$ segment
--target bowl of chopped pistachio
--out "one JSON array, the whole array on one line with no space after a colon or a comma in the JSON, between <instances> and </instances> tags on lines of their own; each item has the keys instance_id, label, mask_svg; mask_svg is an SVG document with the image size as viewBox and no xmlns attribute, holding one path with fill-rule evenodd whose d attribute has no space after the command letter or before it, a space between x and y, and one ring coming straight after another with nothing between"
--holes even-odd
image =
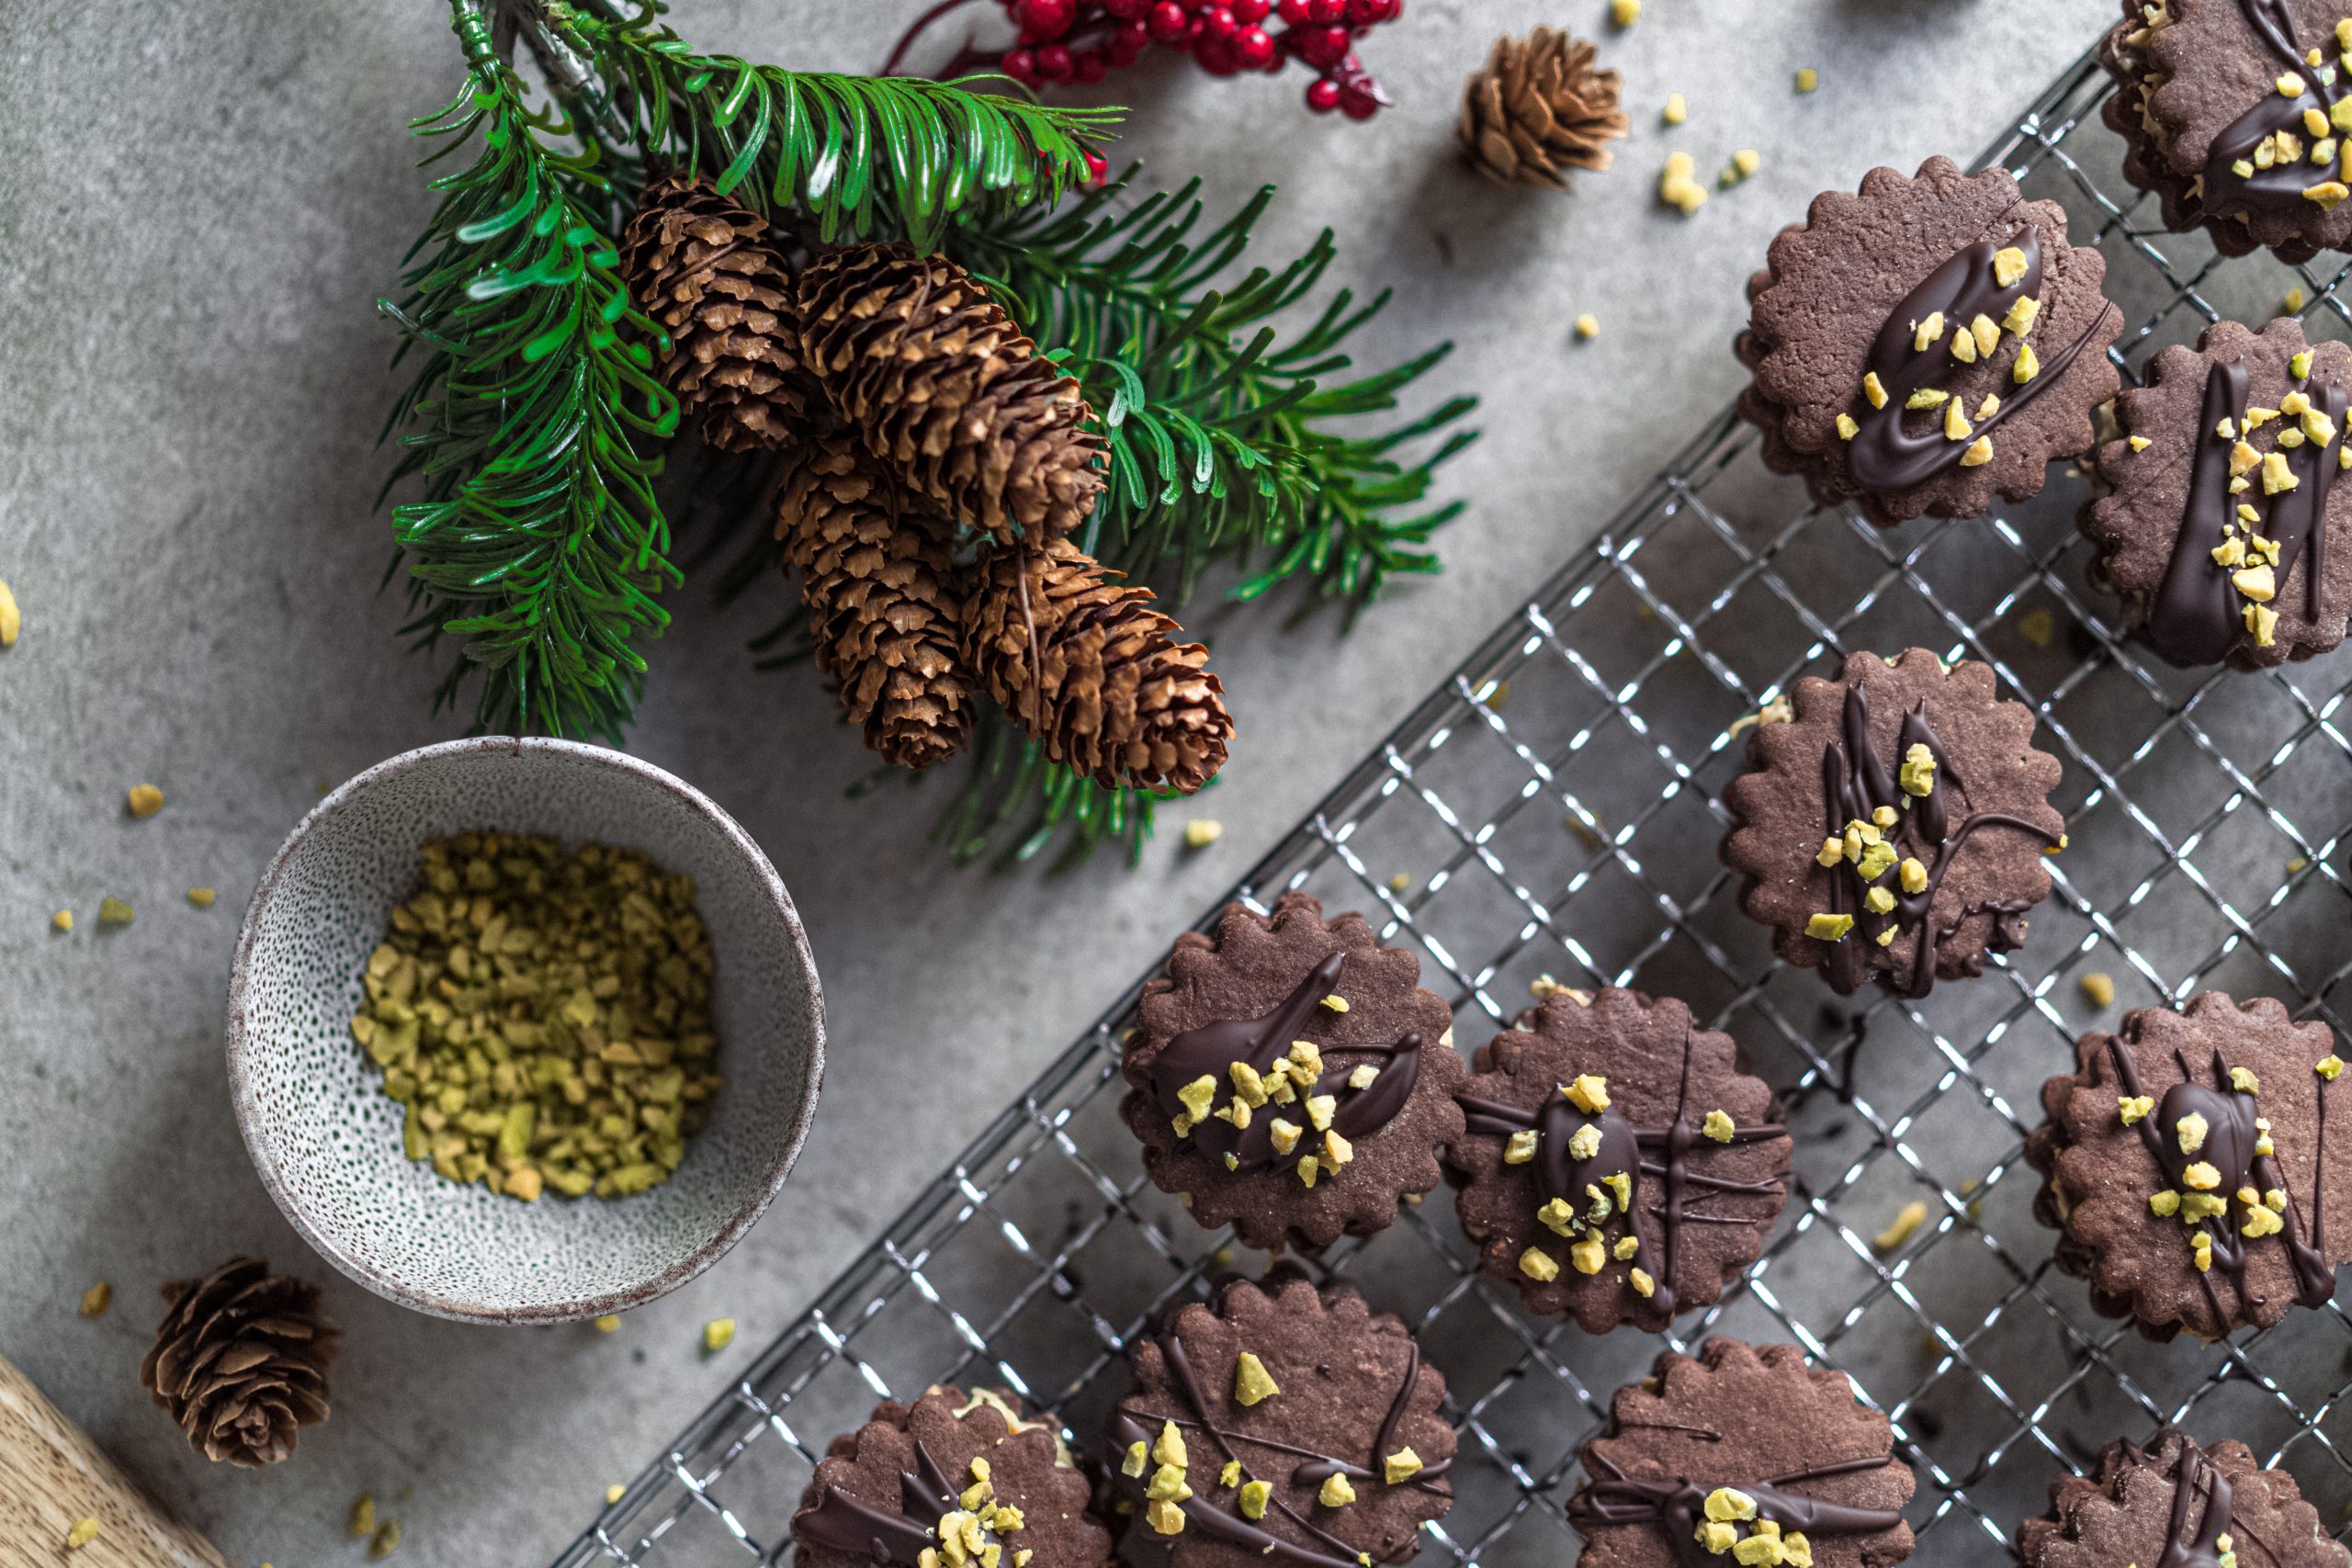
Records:
<instances>
[{"instance_id":1,"label":"bowl of chopped pistachio","mask_svg":"<svg viewBox=\"0 0 2352 1568\"><path fill-rule=\"evenodd\" d=\"M790 896L759 846L711 800L673 775L619 751L561 740L483 737L414 750L378 764L330 794L293 829L258 885L240 935L231 976L225 1035L235 1112L263 1181L295 1227L330 1263L389 1300L451 1319L517 1325L596 1317L654 1300L714 1263L758 1220L783 1184L804 1140L822 1076L824 1009L812 957Z\"/></svg>"}]
</instances>

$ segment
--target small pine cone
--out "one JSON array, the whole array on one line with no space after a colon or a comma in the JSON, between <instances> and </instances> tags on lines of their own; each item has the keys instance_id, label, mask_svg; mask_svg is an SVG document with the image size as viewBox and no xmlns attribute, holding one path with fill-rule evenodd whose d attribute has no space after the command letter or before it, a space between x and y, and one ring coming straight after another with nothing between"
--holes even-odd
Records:
<instances>
[{"instance_id":1,"label":"small pine cone","mask_svg":"<svg viewBox=\"0 0 2352 1568\"><path fill-rule=\"evenodd\" d=\"M779 254L765 242L766 221L696 176L676 172L648 184L622 237L620 271L638 306L667 331L671 347L656 363L656 374L678 398L684 412L698 417L706 442L727 452L776 446L802 432L818 413L820 398L802 361L792 277Z\"/></svg>"},{"instance_id":2,"label":"small pine cone","mask_svg":"<svg viewBox=\"0 0 2352 1568\"><path fill-rule=\"evenodd\" d=\"M1091 414L1076 381L1042 356L985 288L954 262L899 243L853 244L813 262L800 276L798 296L806 358L873 458L888 466L899 487L1005 543L1062 536L1087 518L1103 484L1100 438L1084 428Z\"/></svg>"},{"instance_id":3,"label":"small pine cone","mask_svg":"<svg viewBox=\"0 0 2352 1568\"><path fill-rule=\"evenodd\" d=\"M1546 27L1537 27L1525 39L1498 39L1486 67L1468 80L1458 134L1464 156L1478 172L1495 182L1568 189L1568 166L1604 171L1612 160L1605 143L1626 133L1629 120L1620 107L1620 74L1614 70L1594 70L1595 44Z\"/></svg>"},{"instance_id":4,"label":"small pine cone","mask_svg":"<svg viewBox=\"0 0 2352 1568\"><path fill-rule=\"evenodd\" d=\"M849 717L864 726L866 743L888 761L918 772L963 750L973 722L972 681L958 649L958 598L953 588L947 528L935 520L909 513L847 441L829 438L816 444L778 493L776 531L786 568L800 574L811 639L819 666L838 684Z\"/></svg>"},{"instance_id":5,"label":"small pine cone","mask_svg":"<svg viewBox=\"0 0 2352 1568\"><path fill-rule=\"evenodd\" d=\"M291 1277L271 1276L264 1260L238 1257L200 1280L175 1280L164 1287L168 1310L141 1366L141 1382L180 1426L191 1446L212 1460L255 1469L291 1456L299 1427L327 1419L326 1373L336 1348L338 1331L319 1316L319 1291Z\"/></svg>"},{"instance_id":6,"label":"small pine cone","mask_svg":"<svg viewBox=\"0 0 2352 1568\"><path fill-rule=\"evenodd\" d=\"M1065 539L1040 547L998 551L984 560L965 613L965 656L991 694L1055 761L1077 768L1100 784L1193 794L1216 773L1225 761L1234 727L1204 646L1171 642L1182 627L1156 608L1149 590L1130 585Z\"/></svg>"}]
</instances>

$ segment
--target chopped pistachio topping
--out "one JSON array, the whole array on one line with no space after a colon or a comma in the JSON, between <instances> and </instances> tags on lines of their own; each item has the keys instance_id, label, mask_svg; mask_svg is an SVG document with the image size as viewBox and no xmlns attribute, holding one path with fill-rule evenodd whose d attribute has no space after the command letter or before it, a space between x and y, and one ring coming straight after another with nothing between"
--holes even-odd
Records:
<instances>
[{"instance_id":1,"label":"chopped pistachio topping","mask_svg":"<svg viewBox=\"0 0 2352 1568\"><path fill-rule=\"evenodd\" d=\"M1562 1091L1576 1108L1589 1114L1597 1114L1609 1107L1610 1102L1605 1077L1580 1073L1571 1084L1564 1086Z\"/></svg>"},{"instance_id":2,"label":"chopped pistachio topping","mask_svg":"<svg viewBox=\"0 0 2352 1568\"><path fill-rule=\"evenodd\" d=\"M1598 336L1600 327L1597 316L1589 312L1577 314L1574 321L1573 329L1576 336L1581 340L1589 340Z\"/></svg>"},{"instance_id":3,"label":"chopped pistachio topping","mask_svg":"<svg viewBox=\"0 0 2352 1568\"><path fill-rule=\"evenodd\" d=\"M2312 357L2312 351L2306 349L2290 356L2290 376L2297 379L2303 379L2309 377ZM2345 103L2352 103L2352 99L2346 99Z\"/></svg>"},{"instance_id":4,"label":"chopped pistachio topping","mask_svg":"<svg viewBox=\"0 0 2352 1568\"><path fill-rule=\"evenodd\" d=\"M1865 372L1861 384L1864 395L1873 407L1883 409L1888 400L1888 395L1876 372Z\"/></svg>"},{"instance_id":5,"label":"chopped pistachio topping","mask_svg":"<svg viewBox=\"0 0 2352 1568\"><path fill-rule=\"evenodd\" d=\"M2230 579L2239 593L2244 597L2257 604L2265 604L2275 598L2277 586L2273 570L2267 562L2262 562L2234 571Z\"/></svg>"},{"instance_id":6,"label":"chopped pistachio topping","mask_svg":"<svg viewBox=\"0 0 2352 1568\"><path fill-rule=\"evenodd\" d=\"M1384 1457L1383 1464L1384 1478L1389 1485L1398 1484L1409 1479L1423 1468L1423 1461L1409 1445Z\"/></svg>"},{"instance_id":7,"label":"chopped pistachio topping","mask_svg":"<svg viewBox=\"0 0 2352 1568\"><path fill-rule=\"evenodd\" d=\"M2332 1082L2343 1072L2345 1063L2335 1055L2332 1053L2315 1064L2314 1070L2323 1078Z\"/></svg>"},{"instance_id":8,"label":"chopped pistachio topping","mask_svg":"<svg viewBox=\"0 0 2352 1568\"><path fill-rule=\"evenodd\" d=\"M1950 400L1951 394L1946 391L1931 388L1923 388L1911 393L1905 402L1905 409L1917 411L1940 407Z\"/></svg>"},{"instance_id":9,"label":"chopped pistachio topping","mask_svg":"<svg viewBox=\"0 0 2352 1568\"><path fill-rule=\"evenodd\" d=\"M1359 1091L1368 1088L1378 1078L1380 1069L1370 1064L1362 1064L1352 1070L1345 1080L1349 1088Z\"/></svg>"},{"instance_id":10,"label":"chopped pistachio topping","mask_svg":"<svg viewBox=\"0 0 2352 1568\"><path fill-rule=\"evenodd\" d=\"M165 803L164 793L153 784L142 783L130 786L126 795L127 808L132 817L144 819L154 816Z\"/></svg>"},{"instance_id":11,"label":"chopped pistachio topping","mask_svg":"<svg viewBox=\"0 0 2352 1568\"><path fill-rule=\"evenodd\" d=\"M1234 1385L1234 1399L1244 1406L1251 1406L1280 1393L1279 1385L1256 1354L1243 1350L1237 1359Z\"/></svg>"},{"instance_id":12,"label":"chopped pistachio topping","mask_svg":"<svg viewBox=\"0 0 2352 1568\"><path fill-rule=\"evenodd\" d=\"M1997 396L1988 392L1981 401L1973 416L1979 422L1988 420L1996 415L2000 407L2000 401Z\"/></svg>"},{"instance_id":13,"label":"chopped pistachio topping","mask_svg":"<svg viewBox=\"0 0 2352 1568\"><path fill-rule=\"evenodd\" d=\"M1607 1260L1606 1247L1599 1235L1589 1234L1582 1239L1572 1244L1569 1249L1571 1262L1577 1271L1588 1276L1598 1275Z\"/></svg>"},{"instance_id":14,"label":"chopped pistachio topping","mask_svg":"<svg viewBox=\"0 0 2352 1568\"><path fill-rule=\"evenodd\" d=\"M1513 1132L1507 1140L1502 1156L1504 1164L1523 1164L1532 1161L1537 1150L1538 1134L1533 1128ZM1295 1140L1297 1131L1294 1128L1293 1134Z\"/></svg>"},{"instance_id":15,"label":"chopped pistachio topping","mask_svg":"<svg viewBox=\"0 0 2352 1568\"><path fill-rule=\"evenodd\" d=\"M1981 466L1991 460L1994 450L1989 437L1979 436L1966 448L1958 465L1963 468Z\"/></svg>"},{"instance_id":16,"label":"chopped pistachio topping","mask_svg":"<svg viewBox=\"0 0 2352 1568\"><path fill-rule=\"evenodd\" d=\"M1171 1537L1181 1533L1184 1526L1184 1516L1180 1506L1171 1502L1161 1500L1148 1501L1143 1513L1147 1527L1156 1534Z\"/></svg>"},{"instance_id":17,"label":"chopped pistachio topping","mask_svg":"<svg viewBox=\"0 0 2352 1568\"><path fill-rule=\"evenodd\" d=\"M1565 1237L1571 1235L1582 1224L1575 1210L1563 1199L1555 1196L1548 1200L1537 1212L1538 1220L1555 1233Z\"/></svg>"},{"instance_id":18,"label":"chopped pistachio topping","mask_svg":"<svg viewBox=\"0 0 2352 1568\"><path fill-rule=\"evenodd\" d=\"M1149 1463L1147 1444L1140 1438L1129 1446L1121 1466L1122 1473L1131 1478L1141 1478Z\"/></svg>"},{"instance_id":19,"label":"chopped pistachio topping","mask_svg":"<svg viewBox=\"0 0 2352 1568\"><path fill-rule=\"evenodd\" d=\"M1244 1517L1254 1522L1261 1518L1268 1506L1271 1489L1269 1483L1261 1480L1252 1480L1242 1483L1238 1499L1238 1507Z\"/></svg>"},{"instance_id":20,"label":"chopped pistachio topping","mask_svg":"<svg viewBox=\"0 0 2352 1568\"><path fill-rule=\"evenodd\" d=\"M2029 335L2034 324L2040 309L2037 298L2025 296L2015 301L2000 324L2009 333L2019 337Z\"/></svg>"},{"instance_id":21,"label":"chopped pistachio topping","mask_svg":"<svg viewBox=\"0 0 2352 1568\"><path fill-rule=\"evenodd\" d=\"M1317 1156L1309 1155L1301 1157L1295 1168L1303 1186L1310 1190L1315 1186L1322 1168Z\"/></svg>"},{"instance_id":22,"label":"chopped pistachio topping","mask_svg":"<svg viewBox=\"0 0 2352 1568\"><path fill-rule=\"evenodd\" d=\"M2250 1069L2241 1066L2233 1066L2229 1074L2232 1086L2234 1090L2251 1095L2259 1093L2260 1088L2257 1075Z\"/></svg>"},{"instance_id":23,"label":"chopped pistachio topping","mask_svg":"<svg viewBox=\"0 0 2352 1568\"><path fill-rule=\"evenodd\" d=\"M1334 1014L1346 1014L1349 1010L1349 1004L1344 998L1335 993L1325 995L1320 1000L1319 1005Z\"/></svg>"},{"instance_id":24,"label":"chopped pistachio topping","mask_svg":"<svg viewBox=\"0 0 2352 1568\"><path fill-rule=\"evenodd\" d=\"M1807 935L1820 941L1832 942L1843 940L1851 930L1854 922L1852 915L1816 913L1809 918L1805 931Z\"/></svg>"},{"instance_id":25,"label":"chopped pistachio topping","mask_svg":"<svg viewBox=\"0 0 2352 1568\"><path fill-rule=\"evenodd\" d=\"M1578 1161L1590 1160L1599 1151L1601 1134L1599 1123L1588 1122L1578 1127L1568 1138L1567 1146L1570 1156Z\"/></svg>"},{"instance_id":26,"label":"chopped pistachio topping","mask_svg":"<svg viewBox=\"0 0 2352 1568\"><path fill-rule=\"evenodd\" d=\"M1816 863L1826 867L1833 867L1840 863L1844 857L1844 841L1842 837L1833 835L1826 837L1822 848L1815 856Z\"/></svg>"},{"instance_id":27,"label":"chopped pistachio topping","mask_svg":"<svg viewBox=\"0 0 2352 1568\"><path fill-rule=\"evenodd\" d=\"M2122 1124L2128 1126L2134 1125L2154 1111L2155 1102L2154 1097L2143 1094L2137 1096L2119 1096L2119 1116Z\"/></svg>"},{"instance_id":28,"label":"chopped pistachio topping","mask_svg":"<svg viewBox=\"0 0 2352 1568\"><path fill-rule=\"evenodd\" d=\"M1951 346L1951 355L1954 360L1962 364L1974 364L1979 357L1980 351L1972 329L1964 325L1953 333Z\"/></svg>"},{"instance_id":29,"label":"chopped pistachio topping","mask_svg":"<svg viewBox=\"0 0 2352 1568\"><path fill-rule=\"evenodd\" d=\"M2008 246L1996 250L1992 258L1992 269L1996 282L2003 289L2017 282L2028 270L2028 260L2020 247Z\"/></svg>"},{"instance_id":30,"label":"chopped pistachio topping","mask_svg":"<svg viewBox=\"0 0 2352 1568\"><path fill-rule=\"evenodd\" d=\"M1736 1129L1733 1118L1720 1108L1709 1111L1702 1122L1701 1132L1704 1136L1720 1144L1730 1144Z\"/></svg>"},{"instance_id":31,"label":"chopped pistachio topping","mask_svg":"<svg viewBox=\"0 0 2352 1568\"><path fill-rule=\"evenodd\" d=\"M2179 1118L2176 1124L2176 1134L2179 1149L2183 1154L2193 1154L2200 1150L2210 1131L2209 1123L2201 1114L2191 1112Z\"/></svg>"},{"instance_id":32,"label":"chopped pistachio topping","mask_svg":"<svg viewBox=\"0 0 2352 1568\"><path fill-rule=\"evenodd\" d=\"M2178 1213L2180 1206L2180 1194L2171 1190L2162 1190L2150 1195L2148 1201L2150 1211L2159 1218L2172 1218Z\"/></svg>"},{"instance_id":33,"label":"chopped pistachio topping","mask_svg":"<svg viewBox=\"0 0 2352 1568\"><path fill-rule=\"evenodd\" d=\"M1317 1502L1324 1506L1336 1509L1356 1501L1356 1495L1353 1486L1345 1475L1335 1473L1326 1478L1317 1493Z\"/></svg>"},{"instance_id":34,"label":"chopped pistachio topping","mask_svg":"<svg viewBox=\"0 0 2352 1568\"><path fill-rule=\"evenodd\" d=\"M1836 430L1841 440L1852 441L1858 434L1860 430L1859 424L1849 413L1841 412L1837 416Z\"/></svg>"},{"instance_id":35,"label":"chopped pistachio topping","mask_svg":"<svg viewBox=\"0 0 2352 1568\"><path fill-rule=\"evenodd\" d=\"M1916 895L1925 890L1928 882L1928 873L1923 863L1915 857L1907 857L1901 863L1898 873L1899 885L1905 894Z\"/></svg>"},{"instance_id":36,"label":"chopped pistachio topping","mask_svg":"<svg viewBox=\"0 0 2352 1568\"><path fill-rule=\"evenodd\" d=\"M1923 798L1933 792L1936 765L1933 751L1924 743L1915 743L1907 749L1898 771L1898 782L1906 795Z\"/></svg>"},{"instance_id":37,"label":"chopped pistachio topping","mask_svg":"<svg viewBox=\"0 0 2352 1568\"><path fill-rule=\"evenodd\" d=\"M1969 322L1969 330L1979 356L1990 355L1996 349L2000 334L2000 328L1988 315L1980 312Z\"/></svg>"},{"instance_id":38,"label":"chopped pistachio topping","mask_svg":"<svg viewBox=\"0 0 2352 1568\"><path fill-rule=\"evenodd\" d=\"M1522 1252L1518 1261L1519 1268L1522 1273L1540 1282L1548 1282L1557 1278L1560 1268L1555 1260L1538 1247L1531 1246Z\"/></svg>"},{"instance_id":39,"label":"chopped pistachio topping","mask_svg":"<svg viewBox=\"0 0 2352 1568\"><path fill-rule=\"evenodd\" d=\"M98 918L101 926L122 926L133 923L135 912L130 905L117 897L107 896L100 900Z\"/></svg>"},{"instance_id":40,"label":"chopped pistachio topping","mask_svg":"<svg viewBox=\"0 0 2352 1568\"><path fill-rule=\"evenodd\" d=\"M1758 1514L1758 1505L1751 1495L1732 1487L1719 1487L1707 1495L1702 1503L1703 1515L1710 1520L1727 1522L1754 1520Z\"/></svg>"},{"instance_id":41,"label":"chopped pistachio topping","mask_svg":"<svg viewBox=\"0 0 2352 1568\"><path fill-rule=\"evenodd\" d=\"M1304 1107L1310 1125L1317 1132L1329 1131L1337 1105L1336 1097L1331 1095L1317 1095L1306 1099Z\"/></svg>"},{"instance_id":42,"label":"chopped pistachio topping","mask_svg":"<svg viewBox=\"0 0 2352 1568\"><path fill-rule=\"evenodd\" d=\"M1934 311L1917 325L1914 336L1915 352L1922 352L1943 336L1945 320L1941 311Z\"/></svg>"},{"instance_id":43,"label":"chopped pistachio topping","mask_svg":"<svg viewBox=\"0 0 2352 1568\"><path fill-rule=\"evenodd\" d=\"M2201 1191L2211 1191L2220 1186L2221 1178L2218 1169L2209 1162L2196 1161L2188 1165L2183 1172L2182 1179L2184 1186Z\"/></svg>"},{"instance_id":44,"label":"chopped pistachio topping","mask_svg":"<svg viewBox=\"0 0 2352 1568\"><path fill-rule=\"evenodd\" d=\"M2153 444L2149 437L2139 435L2132 435L2128 442L2130 448L2135 454L2143 451ZM2023 356L2021 353L2020 361L2022 362Z\"/></svg>"},{"instance_id":45,"label":"chopped pistachio topping","mask_svg":"<svg viewBox=\"0 0 2352 1568\"><path fill-rule=\"evenodd\" d=\"M1619 1238L1611 1248L1611 1256L1618 1261L1627 1260L1637 1255L1640 1245L1638 1235L1628 1234Z\"/></svg>"},{"instance_id":46,"label":"chopped pistachio topping","mask_svg":"<svg viewBox=\"0 0 2352 1568\"><path fill-rule=\"evenodd\" d=\"M2267 648L2275 645L2275 631L2278 616L2277 612L2263 604L2250 603L2245 606L2244 622L2247 630L2254 637L2257 646Z\"/></svg>"}]
</instances>

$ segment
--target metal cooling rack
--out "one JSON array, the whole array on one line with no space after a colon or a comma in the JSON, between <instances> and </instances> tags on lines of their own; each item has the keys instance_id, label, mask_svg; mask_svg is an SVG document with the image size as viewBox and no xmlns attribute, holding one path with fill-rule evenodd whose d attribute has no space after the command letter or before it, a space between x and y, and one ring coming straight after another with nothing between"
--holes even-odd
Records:
<instances>
[{"instance_id":1,"label":"metal cooling rack","mask_svg":"<svg viewBox=\"0 0 2352 1568\"><path fill-rule=\"evenodd\" d=\"M2155 1346L2091 1311L2083 1287L2053 1269L2019 1145L2040 1116L2037 1089L2092 1024L2206 988L2276 996L2342 1030L2352 965L2352 892L2340 854L2352 823L2351 655L2256 676L2176 672L2125 641L2072 525L2083 481L2056 472L2042 498L1989 518L1881 531L1762 470L1751 434L1726 416L1712 424L1578 561L1509 622L1241 886L1259 907L1294 887L1373 916L1452 1002L1465 1049L1509 1023L1542 974L1674 995L1737 1038L1790 1105L1797 1149L1788 1213L1743 1285L1668 1337L1686 1348L1713 1333L1800 1344L1889 1416L1920 1484L1911 1511L1922 1565L1996 1562L2052 1482L2112 1439L2177 1420L2210 1440L2234 1436L2292 1472L2332 1527L2352 1504L2352 1324L2340 1304L2215 1347ZM1015 1102L561 1557L562 1568L764 1564L789 1554L787 1524L817 1457L880 1400L943 1382L1001 1383L1054 1410L1086 1444L1123 1387L1128 1342L1172 1300L1196 1294L1231 1255L1149 1183L1116 1113L1118 1046L1133 990ZM1777 966L1713 855L1725 821L1714 799L1741 760L1735 722L1847 651L1917 646L1990 662L2067 765L2059 804L2074 841L2024 950L1922 1000L1835 998L1815 976ZM1661 1346L1632 1330L1599 1338L1521 1314L1513 1291L1480 1277L1442 1190L1376 1238L1343 1244L1314 1266L1363 1280L1376 1307L1402 1314L1447 1377L1462 1440L1455 1504L1419 1561L1548 1568L1570 1560L1577 1448ZM1986 157L2066 207L2076 243L2095 235L2130 322L2115 355L2127 375L2221 314L2262 321L2292 287L2312 333L2352 338L2350 274L2216 257L2202 235L2174 235L2119 178L2120 145L2097 118L2107 84L2086 57ZM2096 1010L2077 982L2095 971L2113 977L2114 1005ZM1888 1227L1913 1203L1927 1218L1906 1240Z\"/></svg>"}]
</instances>

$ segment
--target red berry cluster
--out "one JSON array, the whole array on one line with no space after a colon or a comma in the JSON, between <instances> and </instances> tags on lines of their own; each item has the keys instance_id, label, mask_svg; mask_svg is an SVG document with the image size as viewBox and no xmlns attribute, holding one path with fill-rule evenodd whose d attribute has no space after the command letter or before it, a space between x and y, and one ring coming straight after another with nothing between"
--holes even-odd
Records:
<instances>
[{"instance_id":1,"label":"red berry cluster","mask_svg":"<svg viewBox=\"0 0 2352 1568\"><path fill-rule=\"evenodd\" d=\"M1000 0L1019 32L1018 41L995 62L1005 74L1027 85L1098 82L1111 70L1134 64L1154 46L1189 51L1202 70L1218 77L1247 72L1278 73L1293 58L1316 74L1304 95L1308 108L1319 114L1338 110L1354 119L1367 119L1390 101L1353 52L1356 36L1399 17L1404 0Z\"/></svg>"}]
</instances>

